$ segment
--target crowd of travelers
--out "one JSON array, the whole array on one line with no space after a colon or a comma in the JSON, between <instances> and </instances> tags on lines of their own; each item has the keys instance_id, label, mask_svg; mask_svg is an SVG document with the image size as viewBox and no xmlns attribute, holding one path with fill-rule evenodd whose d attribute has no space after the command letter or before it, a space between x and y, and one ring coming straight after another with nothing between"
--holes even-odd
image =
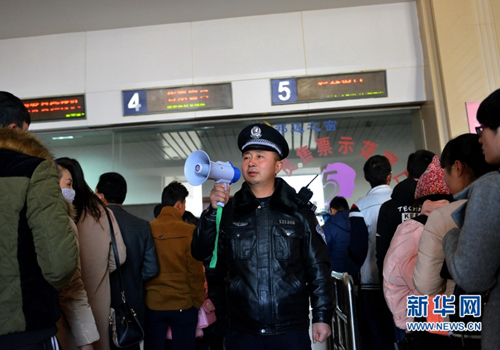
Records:
<instances>
[{"instance_id":1,"label":"crowd of travelers","mask_svg":"<svg viewBox=\"0 0 500 350\"><path fill-rule=\"evenodd\" d=\"M449 141L438 156L426 150L418 150L409 156L407 162L407 179L398 183L391 191L391 166L384 156L373 156L365 163L364 176L372 188L365 197L353 204L349 211L346 199L336 196L330 203L331 215L323 227L330 256L331 270L351 274L356 284L356 316L361 349L445 349L498 349L500 342L500 292L496 285L500 266L500 213L495 209L500 193L499 171L500 161L500 90L496 90L481 103L477 113L478 126L475 134L463 134ZM473 300L474 304L464 304L466 300ZM423 323L427 328L417 327Z\"/></svg>"}]
</instances>

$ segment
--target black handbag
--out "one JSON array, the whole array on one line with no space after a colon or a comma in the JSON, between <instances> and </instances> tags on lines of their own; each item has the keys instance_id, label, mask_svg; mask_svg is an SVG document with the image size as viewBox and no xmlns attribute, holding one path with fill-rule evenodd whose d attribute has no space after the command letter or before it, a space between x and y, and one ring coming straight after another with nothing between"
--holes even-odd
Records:
<instances>
[{"instance_id":1,"label":"black handbag","mask_svg":"<svg viewBox=\"0 0 500 350\"><path fill-rule=\"evenodd\" d=\"M482 318L484 314L484 310L489 298L489 290L485 292L481 293L469 293L472 295L481 295L480 313L481 317L476 317L469 315L462 317L459 316L459 313L461 305L459 304L460 296L470 294L461 288L456 283L453 293L455 299L453 303L455 312L449 316L450 322L456 322L454 323L462 322L466 325L470 322L478 323L482 323ZM457 337L474 339L478 341L481 339L481 331L473 330L453 330L451 335ZM440 275L444 279L451 279L453 278L448 270L446 260L444 260Z\"/></svg>"},{"instance_id":2,"label":"black handbag","mask_svg":"<svg viewBox=\"0 0 500 350\"><path fill-rule=\"evenodd\" d=\"M115 346L119 348L125 348L140 343L144 337L144 331L138 319L135 311L129 305L126 300L125 295L120 267L120 263L115 239L114 230L110 216L107 209L105 210L110 227L112 245L115 258L116 270L119 280L121 290L122 302L116 309L111 308L109 319L110 335Z\"/></svg>"},{"instance_id":3,"label":"black handbag","mask_svg":"<svg viewBox=\"0 0 500 350\"><path fill-rule=\"evenodd\" d=\"M482 318L484 314L484 310L489 298L489 290L485 292L481 293L468 293L457 285L455 285L453 295L455 295L455 299L454 303L456 312L449 316L451 322L464 322L466 326L470 322L478 323L482 322ZM459 305L460 296L470 294L476 296L481 294L481 303L478 307L480 308L480 317L475 317L471 315L466 315L462 317L459 316L459 312L461 305ZM465 330L455 330L452 332L454 336L464 336L470 338L481 339L481 331L475 330Z\"/></svg>"}]
</instances>

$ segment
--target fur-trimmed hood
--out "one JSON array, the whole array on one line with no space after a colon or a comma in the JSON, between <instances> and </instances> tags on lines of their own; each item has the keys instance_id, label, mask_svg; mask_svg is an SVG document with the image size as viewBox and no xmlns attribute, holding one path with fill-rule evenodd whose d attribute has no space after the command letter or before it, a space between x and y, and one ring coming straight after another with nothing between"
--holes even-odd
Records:
<instances>
[{"instance_id":1,"label":"fur-trimmed hood","mask_svg":"<svg viewBox=\"0 0 500 350\"><path fill-rule=\"evenodd\" d=\"M56 166L52 155L47 147L38 139L33 135L18 129L4 128L0 128L0 149L5 149L44 159L49 161ZM69 217L73 220L75 219L76 215L75 209L71 203L66 202L67 204L67 212Z\"/></svg>"},{"instance_id":2,"label":"fur-trimmed hood","mask_svg":"<svg viewBox=\"0 0 500 350\"><path fill-rule=\"evenodd\" d=\"M0 128L0 149L5 149L45 159L54 164L53 157L47 147L38 139L34 136L26 132L17 129L5 128Z\"/></svg>"},{"instance_id":3,"label":"fur-trimmed hood","mask_svg":"<svg viewBox=\"0 0 500 350\"><path fill-rule=\"evenodd\" d=\"M291 215L295 213L299 209L296 197L297 195L294 189L281 178L275 178L275 189L270 199L269 204L272 209L281 212ZM247 184L243 183L241 190L237 192L233 198L233 210L234 214L239 216L248 214L256 209L261 204L255 196Z\"/></svg>"}]
</instances>

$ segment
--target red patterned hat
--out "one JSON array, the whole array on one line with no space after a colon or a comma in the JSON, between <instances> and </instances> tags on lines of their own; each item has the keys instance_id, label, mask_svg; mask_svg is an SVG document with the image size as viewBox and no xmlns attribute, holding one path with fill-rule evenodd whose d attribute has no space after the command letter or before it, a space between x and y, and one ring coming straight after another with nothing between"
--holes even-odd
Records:
<instances>
[{"instance_id":1,"label":"red patterned hat","mask_svg":"<svg viewBox=\"0 0 500 350\"><path fill-rule=\"evenodd\" d=\"M421 176L418 181L415 192L415 199L417 199L431 195L440 194L451 194L451 193L444 180L444 171L441 167L438 156L434 156L432 161L429 165L426 170Z\"/></svg>"}]
</instances>

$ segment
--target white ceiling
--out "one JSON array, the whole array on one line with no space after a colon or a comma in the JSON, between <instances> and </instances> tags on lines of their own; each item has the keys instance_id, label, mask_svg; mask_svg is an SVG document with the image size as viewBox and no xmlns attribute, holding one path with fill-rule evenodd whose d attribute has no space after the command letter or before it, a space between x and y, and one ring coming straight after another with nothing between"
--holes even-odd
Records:
<instances>
[{"instance_id":1,"label":"white ceiling","mask_svg":"<svg viewBox=\"0 0 500 350\"><path fill-rule=\"evenodd\" d=\"M108 0L0 0L0 39L6 39L54 34L112 29L152 25L198 21L227 18L315 10L345 7L361 6L403 2L411 2L416 0L256 0L246 1L224 0Z\"/></svg>"}]
</instances>

